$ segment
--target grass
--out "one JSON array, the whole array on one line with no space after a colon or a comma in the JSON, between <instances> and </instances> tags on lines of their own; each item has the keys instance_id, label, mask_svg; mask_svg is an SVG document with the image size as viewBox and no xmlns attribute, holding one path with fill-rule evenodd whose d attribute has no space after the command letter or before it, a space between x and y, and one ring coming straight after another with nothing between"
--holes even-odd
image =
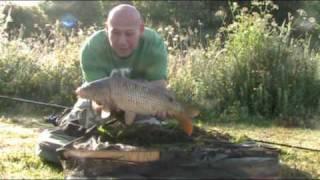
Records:
<instances>
[{"instance_id":1,"label":"grass","mask_svg":"<svg viewBox=\"0 0 320 180\"><path fill-rule=\"evenodd\" d=\"M37 136L41 129L49 127L49 125L41 123L41 118L37 117L33 117L11 116L8 119L7 115L0 115L0 150L1 154L0 159L0 179L49 179L63 179L63 175L62 168L58 166L45 162L41 161L39 157L36 154L36 148Z\"/></svg>"},{"instance_id":2,"label":"grass","mask_svg":"<svg viewBox=\"0 0 320 180\"><path fill-rule=\"evenodd\" d=\"M63 173L62 168L46 162L41 161L36 155L35 150L38 134L42 129L50 127L51 125L43 123L43 118L38 115L34 116L27 115L21 116L5 113L0 113L0 150L1 154L0 159L0 179L18 179L22 178L27 179L58 179L63 179ZM279 127L267 122L262 122L255 125L251 123L207 123L205 124L200 122L196 124L210 130L215 130L223 133L227 133L234 137L234 141L239 142L248 138L290 144L290 145L301 146L316 149L320 149L320 131L316 130L296 128L289 128ZM320 153L292 148L278 146L274 146L280 149L281 176L286 179L320 179Z\"/></svg>"},{"instance_id":3,"label":"grass","mask_svg":"<svg viewBox=\"0 0 320 180\"><path fill-rule=\"evenodd\" d=\"M308 148L312 149L316 149L320 150L320 130L316 129L290 128L280 127L267 122L262 122L254 124L244 123L234 123L222 123L200 124L201 126L221 132L226 133L232 135L235 142L239 142L244 141L249 139L266 141ZM280 161L282 165L281 172L281 176L287 179L293 179L297 178L306 179L320 179L320 152L311 151L275 145L271 145L280 149Z\"/></svg>"}]
</instances>

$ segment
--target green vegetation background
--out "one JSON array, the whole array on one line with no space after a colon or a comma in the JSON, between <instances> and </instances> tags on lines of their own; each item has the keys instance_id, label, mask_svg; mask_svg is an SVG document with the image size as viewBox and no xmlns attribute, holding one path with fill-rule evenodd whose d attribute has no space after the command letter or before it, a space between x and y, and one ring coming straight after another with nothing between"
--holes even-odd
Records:
<instances>
[{"instance_id":1,"label":"green vegetation background","mask_svg":"<svg viewBox=\"0 0 320 180\"><path fill-rule=\"evenodd\" d=\"M169 55L169 86L181 100L194 103L201 108L201 116L196 120L195 125L210 130L229 133L234 137L236 142L251 138L319 149L319 49L319 21L320 5L319 1L225 1L129 1L142 11L146 25L154 28L162 35L168 47ZM46 1L35 7L0 6L0 79L0 95L18 97L71 106L76 102L74 91L82 82L79 64L79 52L82 42L96 30L103 28L103 15L120 1ZM0 175L3 179L22 178L63 178L62 169L43 162L35 154L35 143L41 129L51 127L35 114L50 114L54 109L0 99L0 140L0 150L2 154L0 158ZM285 179L320 179L319 153L291 148L280 147L281 177ZM79 20L78 28L73 29L62 26L62 18L65 14ZM291 127L283 127L277 124Z\"/></svg>"},{"instance_id":2,"label":"green vegetation background","mask_svg":"<svg viewBox=\"0 0 320 180\"><path fill-rule=\"evenodd\" d=\"M262 1L131 1L143 14L147 26L155 28L163 37L168 47L169 55L169 81L170 87L182 101L195 103L201 110L200 119L204 121L240 121L268 119L290 126L314 127L318 123L319 103L319 27L318 22L320 5L319 1L297 1L297 3ZM74 91L82 82L79 64L79 52L82 42L96 30L103 28L103 15L119 1L72 1L68 2L52 1L46 1L35 7L2 6L2 15L0 43L0 94L14 97L18 97L65 105L72 106L76 99ZM63 27L61 18L67 14L78 21L78 26L74 28ZM8 101L1 101L0 106L5 109L13 109L15 103Z\"/></svg>"}]
</instances>

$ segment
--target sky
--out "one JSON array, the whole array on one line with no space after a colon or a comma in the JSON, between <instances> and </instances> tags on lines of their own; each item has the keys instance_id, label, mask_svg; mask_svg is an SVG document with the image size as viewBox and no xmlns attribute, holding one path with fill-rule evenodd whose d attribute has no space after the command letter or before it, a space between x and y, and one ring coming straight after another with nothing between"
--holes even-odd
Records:
<instances>
[{"instance_id":1,"label":"sky","mask_svg":"<svg viewBox=\"0 0 320 180\"><path fill-rule=\"evenodd\" d=\"M42 1L17 1L14 0L10 1L2 1L1 0L0 5L3 5L7 3L10 3L22 6L34 6L41 2Z\"/></svg>"}]
</instances>

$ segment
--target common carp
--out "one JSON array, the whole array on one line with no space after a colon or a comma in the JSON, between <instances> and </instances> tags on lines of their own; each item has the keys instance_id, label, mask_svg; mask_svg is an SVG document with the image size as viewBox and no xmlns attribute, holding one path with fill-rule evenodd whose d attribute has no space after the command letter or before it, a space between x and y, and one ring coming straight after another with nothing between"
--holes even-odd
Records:
<instances>
[{"instance_id":1,"label":"common carp","mask_svg":"<svg viewBox=\"0 0 320 180\"><path fill-rule=\"evenodd\" d=\"M136 114L147 115L153 115L159 112L168 112L168 115L171 116L178 121L183 130L190 136L193 130L192 119L198 112L195 110L191 110L177 101L169 92L167 89L161 89L148 86L138 81L129 79L125 77L113 75L114 76L102 78L83 85L76 90L76 94L80 97L96 101L105 107L110 107L106 110L117 108L124 111L126 124L132 124Z\"/></svg>"}]
</instances>

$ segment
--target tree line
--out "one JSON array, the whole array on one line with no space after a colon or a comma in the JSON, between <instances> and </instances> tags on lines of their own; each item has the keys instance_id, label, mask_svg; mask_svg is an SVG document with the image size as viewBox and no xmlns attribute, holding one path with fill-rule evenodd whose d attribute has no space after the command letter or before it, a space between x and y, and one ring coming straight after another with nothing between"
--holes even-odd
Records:
<instances>
[{"instance_id":1,"label":"tree line","mask_svg":"<svg viewBox=\"0 0 320 180\"><path fill-rule=\"evenodd\" d=\"M166 1L43 1L38 6L30 7L23 7L7 3L2 11L3 17L2 24L6 26L7 31L14 29L16 31L20 28L25 28L24 36L28 37L39 28L44 28L50 24L59 23L63 28L70 29L76 27L83 27L94 26L103 27L105 18L109 10L114 6L121 3L127 3L135 5L141 12L147 25L154 26L171 24L180 27L184 27L188 26L195 27L199 27L208 32L214 33L224 23L230 23L233 19L232 15L231 4L236 3L240 6L246 6L252 1L244 1L240 0L234 1L176 1L168 0ZM275 11L273 15L277 22L281 23L288 18L288 13L295 15L299 15L299 9L305 9L310 15L315 17L319 15L320 3L316 1L273 1L279 7L280 11ZM263 1L263 3L268 3L268 1Z\"/></svg>"}]
</instances>

